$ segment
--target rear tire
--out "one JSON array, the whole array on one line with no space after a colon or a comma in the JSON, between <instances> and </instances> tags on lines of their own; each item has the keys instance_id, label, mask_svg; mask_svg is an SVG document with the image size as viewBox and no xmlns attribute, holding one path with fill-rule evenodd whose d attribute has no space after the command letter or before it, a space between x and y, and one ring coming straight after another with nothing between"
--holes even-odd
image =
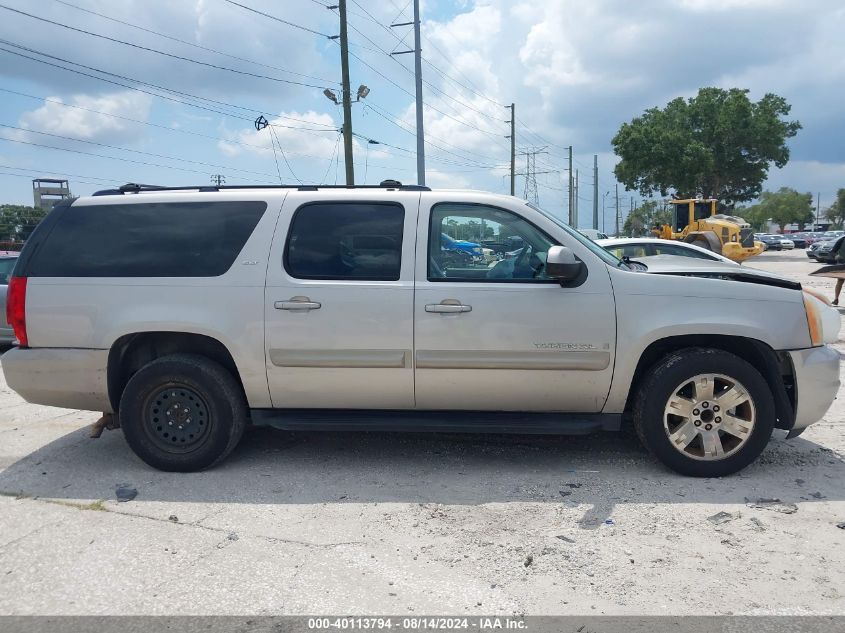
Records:
<instances>
[{"instance_id":1,"label":"rear tire","mask_svg":"<svg viewBox=\"0 0 845 633\"><path fill-rule=\"evenodd\" d=\"M774 429L775 415L772 394L764 378L754 367L737 356L721 350L705 348L688 348L666 356L647 372L639 387L634 406L634 426L643 445L663 463L680 474L697 477L719 477L735 473L752 463L766 447Z\"/></svg>"},{"instance_id":2,"label":"rear tire","mask_svg":"<svg viewBox=\"0 0 845 633\"><path fill-rule=\"evenodd\" d=\"M199 355L175 354L159 358L142 367L128 382L121 398L119 410L120 424L128 444L143 461L159 470L178 472L191 472L211 467L222 461L240 441L247 423L247 406L241 387L231 373L217 363Z\"/></svg>"}]
</instances>

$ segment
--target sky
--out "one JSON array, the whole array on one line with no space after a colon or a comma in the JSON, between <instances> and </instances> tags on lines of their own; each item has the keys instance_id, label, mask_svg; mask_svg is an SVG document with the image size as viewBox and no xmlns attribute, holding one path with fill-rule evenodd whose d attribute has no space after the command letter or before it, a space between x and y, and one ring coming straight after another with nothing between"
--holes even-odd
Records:
<instances>
[{"instance_id":1,"label":"sky","mask_svg":"<svg viewBox=\"0 0 845 633\"><path fill-rule=\"evenodd\" d=\"M427 184L432 187L473 188L505 193L509 192L509 104L516 103L517 171L525 173L528 152L535 152L539 203L560 217L567 217L567 147L572 145L578 177L578 224L590 226L593 200L593 155L599 156L598 190L606 228L611 229L615 191L611 140L621 124L676 97L691 97L703 86L746 88L755 101L769 91L785 97L803 128L789 143L792 158L784 169L771 168L766 189L788 186L820 195L822 209L831 204L838 188L845 187L845 8L839 0L533 0L424 0L421 7ZM32 177L68 178L74 196L129 182L169 185L205 184L221 173L228 184L295 183L344 183L342 109L324 95L324 89L340 92L339 16L325 0L49 0L0 0L0 203L32 204ZM351 86L369 86L370 94L353 105L355 182L373 184L387 178L416 183L413 54L390 55L414 47L411 27L389 25L412 21L412 5L405 0L348 0ZM619 187L623 210L640 197ZM257 131L253 121L262 115L273 125ZM516 195L524 195L525 178L517 177Z\"/></svg>"}]
</instances>

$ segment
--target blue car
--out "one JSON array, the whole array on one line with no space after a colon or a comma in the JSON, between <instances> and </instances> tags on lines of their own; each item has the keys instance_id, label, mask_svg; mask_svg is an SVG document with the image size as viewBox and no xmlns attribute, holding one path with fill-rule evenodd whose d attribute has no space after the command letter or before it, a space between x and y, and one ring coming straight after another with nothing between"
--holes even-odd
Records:
<instances>
[{"instance_id":1,"label":"blue car","mask_svg":"<svg viewBox=\"0 0 845 633\"><path fill-rule=\"evenodd\" d=\"M467 255L474 259L483 257L483 252L482 248L479 244L463 240L457 240L453 238L445 233L441 233L441 250L462 253Z\"/></svg>"}]
</instances>

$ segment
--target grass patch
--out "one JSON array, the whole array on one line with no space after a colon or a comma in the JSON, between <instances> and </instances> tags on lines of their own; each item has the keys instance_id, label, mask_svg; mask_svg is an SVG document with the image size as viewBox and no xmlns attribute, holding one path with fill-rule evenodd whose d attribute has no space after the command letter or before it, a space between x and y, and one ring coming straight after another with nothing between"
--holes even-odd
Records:
<instances>
[{"instance_id":1,"label":"grass patch","mask_svg":"<svg viewBox=\"0 0 845 633\"><path fill-rule=\"evenodd\" d=\"M76 502L61 500L44 500L49 503L74 508L81 510L106 512L108 510L104 503L103 499L85 504Z\"/></svg>"}]
</instances>

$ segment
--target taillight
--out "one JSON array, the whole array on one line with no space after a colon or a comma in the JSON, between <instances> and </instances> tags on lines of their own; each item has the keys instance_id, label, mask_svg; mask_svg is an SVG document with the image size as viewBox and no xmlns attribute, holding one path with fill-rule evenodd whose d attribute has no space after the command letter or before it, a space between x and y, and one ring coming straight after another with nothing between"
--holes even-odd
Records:
<instances>
[{"instance_id":1,"label":"taillight","mask_svg":"<svg viewBox=\"0 0 845 633\"><path fill-rule=\"evenodd\" d=\"M27 277L11 277L7 291L7 322L13 329L16 337L21 347L27 347L28 343L26 327L26 297Z\"/></svg>"}]
</instances>

